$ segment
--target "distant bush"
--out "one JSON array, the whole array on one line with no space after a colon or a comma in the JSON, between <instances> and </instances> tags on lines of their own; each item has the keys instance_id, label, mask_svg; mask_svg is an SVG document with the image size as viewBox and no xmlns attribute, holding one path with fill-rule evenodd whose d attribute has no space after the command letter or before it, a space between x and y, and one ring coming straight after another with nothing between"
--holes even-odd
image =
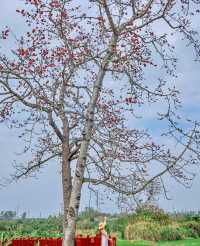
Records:
<instances>
[{"instance_id":1,"label":"distant bush","mask_svg":"<svg viewBox=\"0 0 200 246\"><path fill-rule=\"evenodd\" d=\"M164 212L165 211L161 209L156 206L152 205L143 205L136 209L136 213L133 216L133 220L138 221L144 220L145 221L150 221L159 222L159 224L163 225L167 225L171 223L172 221L172 220L168 214Z\"/></svg>"},{"instance_id":2,"label":"distant bush","mask_svg":"<svg viewBox=\"0 0 200 246\"><path fill-rule=\"evenodd\" d=\"M200 222L200 212L191 211L189 212L181 212L183 213L179 212L178 214L178 212L171 214L171 217L175 218L173 219L179 222L193 221Z\"/></svg>"},{"instance_id":3,"label":"distant bush","mask_svg":"<svg viewBox=\"0 0 200 246\"><path fill-rule=\"evenodd\" d=\"M165 241L182 240L190 237L193 238L198 238L199 236L198 232L199 228L196 223L184 224L185 225L180 224L176 224L162 225L157 222L147 221L139 221L132 224L130 224L126 227L125 232L125 239L130 240L141 240L160 241Z\"/></svg>"},{"instance_id":4,"label":"distant bush","mask_svg":"<svg viewBox=\"0 0 200 246\"><path fill-rule=\"evenodd\" d=\"M0 226L0 231L6 231L7 229L6 225L5 225L1 223Z\"/></svg>"},{"instance_id":5,"label":"distant bush","mask_svg":"<svg viewBox=\"0 0 200 246\"><path fill-rule=\"evenodd\" d=\"M122 217L120 216L119 218L110 220L108 221L110 228L111 232L117 234L119 238L124 239L124 231L127 226L128 226L129 220L130 220L128 216L124 216Z\"/></svg>"},{"instance_id":6,"label":"distant bush","mask_svg":"<svg viewBox=\"0 0 200 246\"><path fill-rule=\"evenodd\" d=\"M182 223L181 226L187 230L189 231L193 231L193 233L197 236L195 237L200 237L200 222L192 221L187 221L189 222Z\"/></svg>"},{"instance_id":7,"label":"distant bush","mask_svg":"<svg viewBox=\"0 0 200 246\"><path fill-rule=\"evenodd\" d=\"M185 239L187 236L187 231L179 228L178 227L170 226L162 226L160 229L159 233L160 235L160 240L166 241L179 240Z\"/></svg>"},{"instance_id":8,"label":"distant bush","mask_svg":"<svg viewBox=\"0 0 200 246\"><path fill-rule=\"evenodd\" d=\"M140 239L152 241L157 241L159 240L159 236L160 226L158 223L148 222L149 221L143 222L140 221L126 227L124 235L126 240L142 240Z\"/></svg>"},{"instance_id":9,"label":"distant bush","mask_svg":"<svg viewBox=\"0 0 200 246\"><path fill-rule=\"evenodd\" d=\"M94 230L96 229L97 231L98 227L98 222L90 219L84 219L80 221L79 221L78 225L78 229L83 230L89 230L94 229Z\"/></svg>"}]
</instances>

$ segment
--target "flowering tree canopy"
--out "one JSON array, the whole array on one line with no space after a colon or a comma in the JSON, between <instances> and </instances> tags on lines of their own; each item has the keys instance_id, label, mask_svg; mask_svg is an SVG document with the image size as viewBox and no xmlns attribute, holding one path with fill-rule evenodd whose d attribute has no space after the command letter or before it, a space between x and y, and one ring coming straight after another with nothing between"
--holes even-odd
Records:
<instances>
[{"instance_id":1,"label":"flowering tree canopy","mask_svg":"<svg viewBox=\"0 0 200 246\"><path fill-rule=\"evenodd\" d=\"M31 175L47 164L52 159L61 160L62 165L65 245L71 245L75 230L75 222L80 203L82 185L87 182L92 190L99 185L104 186L118 194L120 203L125 204L132 198L137 202L137 196L142 194L143 199L149 199L161 190L166 191L163 176L167 174L186 185L192 177L188 172L191 166L199 162L199 123L188 119L184 121L178 113L180 108L179 91L173 86L176 79L176 47L173 46L172 37L176 35L195 50L195 61L199 60L199 45L198 34L192 27L192 21L199 13L199 2L195 0L112 0L24 0L24 8L15 10L23 17L28 30L22 37L14 36L11 28L5 28L0 35L3 43L14 37L16 45L9 53L1 49L0 58L0 122L6 122L12 127L18 128L21 137L25 142L23 153L32 156L30 160L24 163L15 163L16 172L14 176L17 179ZM164 127L158 143L146 128L135 126L137 109L142 108L146 105L153 105L158 103L163 106L158 112L158 120ZM176 150L172 144L164 144L171 138L178 144ZM160 72L158 78L153 80L149 73Z\"/></svg>"}]
</instances>

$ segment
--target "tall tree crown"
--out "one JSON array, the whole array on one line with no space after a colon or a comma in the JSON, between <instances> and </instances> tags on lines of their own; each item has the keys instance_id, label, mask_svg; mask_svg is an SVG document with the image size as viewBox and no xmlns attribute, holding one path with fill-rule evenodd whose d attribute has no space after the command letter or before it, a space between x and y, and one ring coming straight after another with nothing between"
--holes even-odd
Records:
<instances>
[{"instance_id":1,"label":"tall tree crown","mask_svg":"<svg viewBox=\"0 0 200 246\"><path fill-rule=\"evenodd\" d=\"M85 127L86 121L91 121L93 125L90 139L85 176L82 181L88 183L92 190L98 185L103 185L120 194L119 201L127 201L124 197L135 196L143 191L148 200L161 188L166 192L164 181L162 176L167 173L179 181L186 183L192 178L187 171L193 164L197 164L199 160L199 122L187 120L187 126L181 127L183 120L178 113L180 103L177 90L172 83L176 80L176 68L177 60L171 36L176 35L195 49L195 60L199 60L199 35L192 27L192 22L199 13L199 1L157 0L89 0L85 1L65 0L24 0L24 8L15 10L24 18L28 30L22 37L15 37L16 48L11 51L13 56L8 56L3 50L0 55L0 117L1 123L7 121L13 127L20 128L21 136L25 141L24 153L31 153L32 157L29 162L14 165L17 170L15 177L27 176L44 166L53 158L62 158L61 145L66 142L70 149L68 158L74 171L80 151L81 143L85 135ZM164 144L164 140L155 142L148 129L135 128L136 109L147 104L153 105L155 102L164 105L158 115L160 121L167 122L168 126L163 133L162 138L173 138L178 144L177 148ZM8 28L2 31L1 38L5 43L12 37L12 29ZM157 80L153 80L149 76L149 71L159 71ZM94 107L94 123L91 115ZM102 81L97 85L96 80Z\"/></svg>"}]
</instances>

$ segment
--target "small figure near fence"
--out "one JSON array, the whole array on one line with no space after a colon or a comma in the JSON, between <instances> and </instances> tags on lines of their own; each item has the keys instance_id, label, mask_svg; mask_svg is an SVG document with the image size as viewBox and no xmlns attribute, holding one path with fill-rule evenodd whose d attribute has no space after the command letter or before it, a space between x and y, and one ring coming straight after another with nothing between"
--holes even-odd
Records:
<instances>
[{"instance_id":1,"label":"small figure near fence","mask_svg":"<svg viewBox=\"0 0 200 246\"><path fill-rule=\"evenodd\" d=\"M107 222L107 218L105 217L104 216L104 220L103 222L99 224L99 230L101 237L101 246L108 246L109 237L108 233L109 233Z\"/></svg>"}]
</instances>

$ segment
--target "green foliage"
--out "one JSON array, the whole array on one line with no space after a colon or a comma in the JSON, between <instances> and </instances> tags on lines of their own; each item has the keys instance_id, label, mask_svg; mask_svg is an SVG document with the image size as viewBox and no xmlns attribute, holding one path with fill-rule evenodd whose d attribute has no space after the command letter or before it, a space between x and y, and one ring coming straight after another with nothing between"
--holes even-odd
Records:
<instances>
[{"instance_id":1,"label":"green foliage","mask_svg":"<svg viewBox=\"0 0 200 246\"><path fill-rule=\"evenodd\" d=\"M108 216L107 224L112 235L116 235L118 239L141 240L157 241L162 240L179 240L189 238L196 238L200 237L200 221L198 220L198 216L194 217L193 214L182 214L178 216L177 215L173 216L166 213L162 210L156 207L143 206L143 207L138 208L134 214L123 214L110 216L106 214L90 208L86 208L86 210L80 213L77 222L77 234L88 235L95 235L100 221L102 221L104 216ZM0 220L0 236L3 243L13 238L22 237L62 237L63 235L62 230L63 218L60 214L59 216L50 216L45 219L30 219L26 218L22 219L22 216L18 217L20 219L10 220Z\"/></svg>"},{"instance_id":2,"label":"green foliage","mask_svg":"<svg viewBox=\"0 0 200 246\"><path fill-rule=\"evenodd\" d=\"M187 236L187 231L183 230L183 229L171 226L162 226L160 229L159 234L160 240L167 241L181 240L186 238Z\"/></svg>"},{"instance_id":3,"label":"green foliage","mask_svg":"<svg viewBox=\"0 0 200 246\"><path fill-rule=\"evenodd\" d=\"M124 238L124 231L128 224L130 219L128 216L119 216L121 217L111 219L109 220L109 224L111 233L115 233L118 237L119 238L125 239Z\"/></svg>"},{"instance_id":4,"label":"green foliage","mask_svg":"<svg viewBox=\"0 0 200 246\"><path fill-rule=\"evenodd\" d=\"M87 208L79 214L77 222L77 228L80 230L93 230L98 228L99 219L98 218L102 216L102 213L92 208Z\"/></svg>"},{"instance_id":5,"label":"green foliage","mask_svg":"<svg viewBox=\"0 0 200 246\"><path fill-rule=\"evenodd\" d=\"M140 207L136 209L136 213L133 216L133 220L138 221L153 221L158 222L163 225L166 225L171 223L172 221L169 215L166 213L161 209L153 205L143 205L145 206L140 206Z\"/></svg>"},{"instance_id":6,"label":"green foliage","mask_svg":"<svg viewBox=\"0 0 200 246\"><path fill-rule=\"evenodd\" d=\"M125 232L125 239L130 240L139 240L143 239L144 240L157 241L161 238L159 238L159 233L160 227L158 223L146 221L139 221L135 223L131 225L131 224L126 227Z\"/></svg>"},{"instance_id":7,"label":"green foliage","mask_svg":"<svg viewBox=\"0 0 200 246\"><path fill-rule=\"evenodd\" d=\"M137 240L141 239L153 241L161 241L159 240L167 241L180 240L188 238L196 238L200 237L199 231L200 227L200 223L194 222L196 221L184 223L175 223L167 225L162 225L159 223L155 221L154 222L150 221L139 221L127 226L125 230L125 239L130 240Z\"/></svg>"},{"instance_id":8,"label":"green foliage","mask_svg":"<svg viewBox=\"0 0 200 246\"><path fill-rule=\"evenodd\" d=\"M9 244L9 242L12 238L13 234L12 236L9 232L1 232L0 237L0 241L3 246L7 244L8 242Z\"/></svg>"},{"instance_id":9,"label":"green foliage","mask_svg":"<svg viewBox=\"0 0 200 246\"><path fill-rule=\"evenodd\" d=\"M28 237L58 237L62 236L62 223L60 219L56 217L50 217L52 218L44 219L29 219L21 220L23 219L18 220L8 221L0 221L0 232L0 236L9 238Z\"/></svg>"},{"instance_id":10,"label":"green foliage","mask_svg":"<svg viewBox=\"0 0 200 246\"><path fill-rule=\"evenodd\" d=\"M142 240L136 241L120 240L117 241L117 246L152 246L156 245L151 242Z\"/></svg>"},{"instance_id":11,"label":"green foliage","mask_svg":"<svg viewBox=\"0 0 200 246\"><path fill-rule=\"evenodd\" d=\"M193 233L197 236L195 237L200 237L200 222L194 221L189 221L181 224L183 228L184 228L189 231L193 231Z\"/></svg>"},{"instance_id":12,"label":"green foliage","mask_svg":"<svg viewBox=\"0 0 200 246\"><path fill-rule=\"evenodd\" d=\"M185 216L185 220L189 221L193 221L200 222L200 214L198 213L199 214L195 214L191 213L193 214L186 214Z\"/></svg>"},{"instance_id":13,"label":"green foliage","mask_svg":"<svg viewBox=\"0 0 200 246\"><path fill-rule=\"evenodd\" d=\"M200 211L196 212L192 211L188 212L184 212L180 213L182 212L177 213L177 212L172 214L171 217L175 220L179 222L193 221L200 222Z\"/></svg>"},{"instance_id":14,"label":"green foliage","mask_svg":"<svg viewBox=\"0 0 200 246\"><path fill-rule=\"evenodd\" d=\"M6 231L7 229L6 225L2 223L0 223L0 233L2 231Z\"/></svg>"}]
</instances>

